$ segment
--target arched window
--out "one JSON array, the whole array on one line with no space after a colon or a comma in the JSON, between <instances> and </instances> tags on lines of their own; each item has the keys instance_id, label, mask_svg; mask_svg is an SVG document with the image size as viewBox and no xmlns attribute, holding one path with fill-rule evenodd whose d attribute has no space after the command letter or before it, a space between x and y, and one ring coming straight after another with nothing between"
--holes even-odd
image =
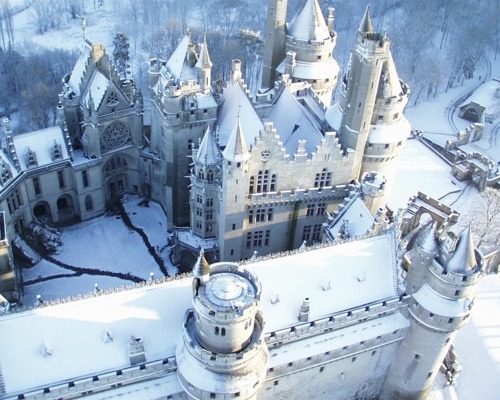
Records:
<instances>
[{"instance_id":1,"label":"arched window","mask_svg":"<svg viewBox=\"0 0 500 400\"><path fill-rule=\"evenodd\" d=\"M106 176L110 176L114 174L114 173L118 171L122 171L128 169L128 164L124 157L123 157L119 155L114 155L108 162L105 167L105 174Z\"/></svg>"},{"instance_id":2,"label":"arched window","mask_svg":"<svg viewBox=\"0 0 500 400\"><path fill-rule=\"evenodd\" d=\"M272 192L276 191L276 174L272 174L270 184L270 191Z\"/></svg>"},{"instance_id":3,"label":"arched window","mask_svg":"<svg viewBox=\"0 0 500 400\"><path fill-rule=\"evenodd\" d=\"M257 181L257 193L264 193L268 191L269 177L269 171L267 170L265 171L260 171L258 172Z\"/></svg>"},{"instance_id":4,"label":"arched window","mask_svg":"<svg viewBox=\"0 0 500 400\"><path fill-rule=\"evenodd\" d=\"M93 210L93 201L91 196L89 195L87 195L85 199L85 205L86 211L90 211Z\"/></svg>"},{"instance_id":5,"label":"arched window","mask_svg":"<svg viewBox=\"0 0 500 400\"><path fill-rule=\"evenodd\" d=\"M254 193L255 177L253 176L250 177L249 186L249 194L253 194Z\"/></svg>"},{"instance_id":6,"label":"arched window","mask_svg":"<svg viewBox=\"0 0 500 400\"><path fill-rule=\"evenodd\" d=\"M211 182L214 180L214 174L213 170L208 170L207 175L207 179L210 183Z\"/></svg>"}]
</instances>

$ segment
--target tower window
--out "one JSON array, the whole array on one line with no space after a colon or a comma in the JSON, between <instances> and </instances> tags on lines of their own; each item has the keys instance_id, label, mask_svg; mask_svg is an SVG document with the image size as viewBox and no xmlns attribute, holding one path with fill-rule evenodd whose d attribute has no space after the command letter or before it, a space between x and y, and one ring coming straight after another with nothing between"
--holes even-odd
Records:
<instances>
[{"instance_id":1,"label":"tower window","mask_svg":"<svg viewBox=\"0 0 500 400\"><path fill-rule=\"evenodd\" d=\"M63 188L65 187L64 172L62 171L58 171L57 174L58 176L59 188Z\"/></svg>"},{"instance_id":2,"label":"tower window","mask_svg":"<svg viewBox=\"0 0 500 400\"><path fill-rule=\"evenodd\" d=\"M225 336L226 332L226 329L225 328L221 328L221 336Z\"/></svg>"},{"instance_id":3,"label":"tower window","mask_svg":"<svg viewBox=\"0 0 500 400\"><path fill-rule=\"evenodd\" d=\"M35 193L36 196L41 195L40 179L37 177L35 178L33 178L33 185Z\"/></svg>"},{"instance_id":4,"label":"tower window","mask_svg":"<svg viewBox=\"0 0 500 400\"><path fill-rule=\"evenodd\" d=\"M90 186L89 178L87 170L83 170L82 173L82 177L83 185L85 188Z\"/></svg>"},{"instance_id":5,"label":"tower window","mask_svg":"<svg viewBox=\"0 0 500 400\"><path fill-rule=\"evenodd\" d=\"M216 398L216 394L214 393L210 393L210 398Z\"/></svg>"},{"instance_id":6,"label":"tower window","mask_svg":"<svg viewBox=\"0 0 500 400\"><path fill-rule=\"evenodd\" d=\"M416 360L418 360L422 357L418 354L415 354L414 359Z\"/></svg>"}]
</instances>

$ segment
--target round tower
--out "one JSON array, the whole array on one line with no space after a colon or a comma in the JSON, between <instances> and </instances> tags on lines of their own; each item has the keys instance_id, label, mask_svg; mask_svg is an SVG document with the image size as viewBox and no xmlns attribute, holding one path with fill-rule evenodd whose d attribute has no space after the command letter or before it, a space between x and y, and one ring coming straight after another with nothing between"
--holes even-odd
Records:
<instances>
[{"instance_id":1,"label":"round tower","mask_svg":"<svg viewBox=\"0 0 500 400\"><path fill-rule=\"evenodd\" d=\"M410 328L387 375L379 399L384 400L401 399L408 400L425 399L454 338L458 330L467 322L473 303L474 296L473 289L482 274L482 267L479 254L475 253L471 240L469 228L458 237L450 233L441 238L439 249L436 253L434 245L429 239L428 232L424 232L420 239L416 268L418 267L427 269L423 284L412 293L408 305ZM435 255L428 264L419 259L428 257Z\"/></svg>"},{"instance_id":2,"label":"round tower","mask_svg":"<svg viewBox=\"0 0 500 400\"><path fill-rule=\"evenodd\" d=\"M264 338L264 320L258 308L261 292L261 285L253 274L234 263L220 263L209 265L201 252L193 270L193 308L186 313L184 324L183 341L177 346L176 355L179 380L187 394L193 399L218 398L229 398L254 399L265 379L268 357L268 353Z\"/></svg>"}]
</instances>

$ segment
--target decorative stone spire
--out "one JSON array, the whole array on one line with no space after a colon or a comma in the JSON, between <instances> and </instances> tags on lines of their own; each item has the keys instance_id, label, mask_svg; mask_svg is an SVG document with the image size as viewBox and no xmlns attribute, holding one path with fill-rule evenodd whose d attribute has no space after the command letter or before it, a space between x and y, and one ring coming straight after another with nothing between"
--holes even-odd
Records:
<instances>
[{"instance_id":1,"label":"decorative stone spire","mask_svg":"<svg viewBox=\"0 0 500 400\"><path fill-rule=\"evenodd\" d=\"M419 235L416 242L416 246L423 250L427 253L436 253L439 249L439 243L436 236L435 229L435 224L433 224L423 230Z\"/></svg>"},{"instance_id":2,"label":"decorative stone spire","mask_svg":"<svg viewBox=\"0 0 500 400\"><path fill-rule=\"evenodd\" d=\"M248 160L250 156L243 133L241 125L239 115L235 127L229 139L226 147L223 152L223 155L226 160L234 162L242 162Z\"/></svg>"},{"instance_id":3,"label":"decorative stone spire","mask_svg":"<svg viewBox=\"0 0 500 400\"><path fill-rule=\"evenodd\" d=\"M369 33L373 32L373 27L372 20L370 14L369 6L366 7L365 13L360 23L358 30L361 33Z\"/></svg>"}]
</instances>

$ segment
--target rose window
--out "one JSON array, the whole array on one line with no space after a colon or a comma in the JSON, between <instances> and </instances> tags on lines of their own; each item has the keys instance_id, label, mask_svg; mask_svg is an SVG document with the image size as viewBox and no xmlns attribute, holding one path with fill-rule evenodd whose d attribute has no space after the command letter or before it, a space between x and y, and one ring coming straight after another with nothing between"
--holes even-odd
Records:
<instances>
[{"instance_id":1,"label":"rose window","mask_svg":"<svg viewBox=\"0 0 500 400\"><path fill-rule=\"evenodd\" d=\"M103 150L108 150L116 148L122 146L131 142L131 133L129 129L126 125L121 122L114 122L107 127L101 139L101 146Z\"/></svg>"}]
</instances>

